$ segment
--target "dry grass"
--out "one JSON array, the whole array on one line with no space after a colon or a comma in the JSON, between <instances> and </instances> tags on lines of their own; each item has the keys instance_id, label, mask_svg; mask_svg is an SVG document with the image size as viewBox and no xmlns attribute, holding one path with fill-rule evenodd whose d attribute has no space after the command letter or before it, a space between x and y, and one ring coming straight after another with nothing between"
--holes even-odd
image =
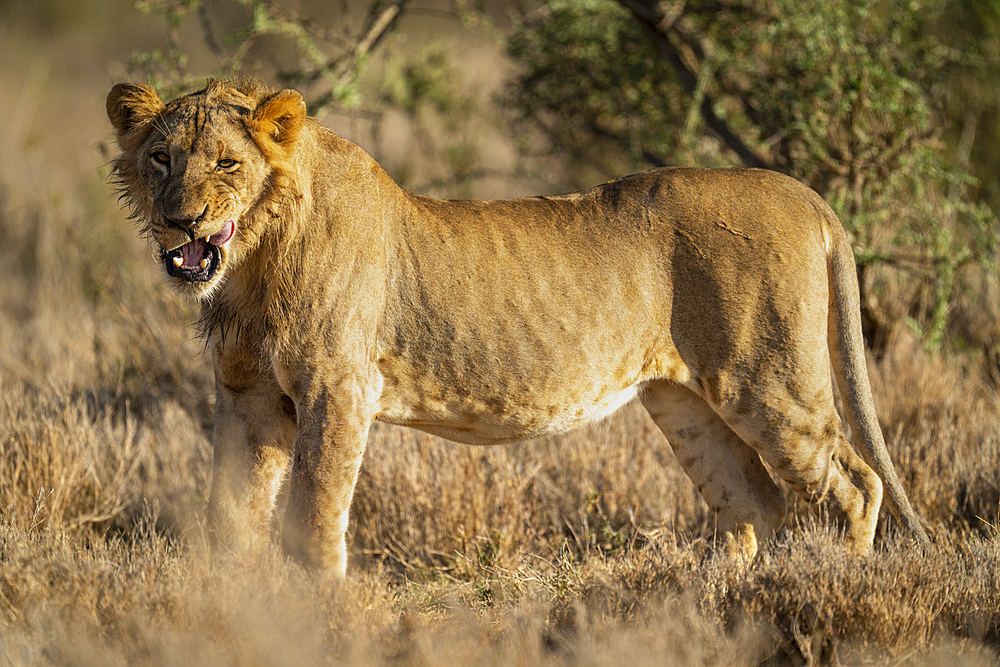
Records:
<instances>
[{"instance_id":1,"label":"dry grass","mask_svg":"<svg viewBox=\"0 0 1000 667\"><path fill-rule=\"evenodd\" d=\"M214 565L204 547L203 514L210 473L211 374L189 324L195 314L164 289L146 249L114 208L96 174L38 185L37 174L58 171L31 142L26 125L0 148L0 374L0 665L257 665L312 664L395 665L632 665L996 664L1000 656L1000 407L974 356L929 359L903 328L872 371L878 408L894 459L916 507L929 523L936 545L926 553L914 552L886 518L873 556L849 558L820 509L794 501L787 526L749 567L720 557L710 547L712 528L707 510L642 409L631 406L609 421L570 435L503 448L474 449L398 428L374 428L355 506L352 576L344 585L320 581L274 554L242 568Z\"/></svg>"}]
</instances>

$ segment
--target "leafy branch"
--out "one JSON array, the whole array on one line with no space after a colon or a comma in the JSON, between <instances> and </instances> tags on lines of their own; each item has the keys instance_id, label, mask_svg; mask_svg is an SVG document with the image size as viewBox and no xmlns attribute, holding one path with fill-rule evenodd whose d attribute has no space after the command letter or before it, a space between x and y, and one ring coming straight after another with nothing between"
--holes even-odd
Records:
<instances>
[{"instance_id":1,"label":"leafy branch","mask_svg":"<svg viewBox=\"0 0 1000 667\"><path fill-rule=\"evenodd\" d=\"M290 43L295 53L295 62L291 65L275 65L275 78L284 85L295 87L305 94L311 114L318 115L335 107L354 108L359 101L358 79L371 55L394 29L406 9L408 0L375 1L370 4L363 24L359 30L351 32L348 21L344 21L343 32L339 32L303 17L274 0L143 0L136 6L142 11L163 16L167 24L168 50L135 53L130 60L129 71L132 76L146 79L168 96L185 92L205 81L189 71L187 51L181 37L181 25L189 15L196 14L204 43L216 59L213 77L230 77L259 70L261 65L250 59L264 38L274 38ZM216 33L209 11L209 5L229 13L243 13L246 25L220 38Z\"/></svg>"}]
</instances>

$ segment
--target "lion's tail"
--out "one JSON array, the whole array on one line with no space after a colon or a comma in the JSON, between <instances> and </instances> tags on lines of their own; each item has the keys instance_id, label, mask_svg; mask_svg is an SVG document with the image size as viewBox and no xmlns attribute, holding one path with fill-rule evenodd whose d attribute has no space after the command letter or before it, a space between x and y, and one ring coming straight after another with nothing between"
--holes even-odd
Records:
<instances>
[{"instance_id":1,"label":"lion's tail","mask_svg":"<svg viewBox=\"0 0 1000 667\"><path fill-rule=\"evenodd\" d=\"M829 217L833 218L828 225L830 233L828 258L831 295L829 322L830 349L834 372L846 410L847 417L862 457L883 481L884 497L897 520L906 525L920 545L929 545L929 539L906 495L888 453L876 415L866 365L860 314L860 298L855 264L850 244L833 212L827 209Z\"/></svg>"}]
</instances>

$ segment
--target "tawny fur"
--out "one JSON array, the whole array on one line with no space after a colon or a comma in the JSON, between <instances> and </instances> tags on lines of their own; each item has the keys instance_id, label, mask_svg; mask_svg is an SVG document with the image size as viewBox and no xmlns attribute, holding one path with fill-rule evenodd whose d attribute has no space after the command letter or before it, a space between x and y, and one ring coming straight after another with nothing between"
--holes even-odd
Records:
<instances>
[{"instance_id":1,"label":"tawny fur","mask_svg":"<svg viewBox=\"0 0 1000 667\"><path fill-rule=\"evenodd\" d=\"M786 503L764 464L801 493L829 502L856 551L871 549L884 483L891 508L920 542L928 541L891 465L873 410L862 346L853 256L845 232L822 198L792 179L769 171L662 169L637 174L576 194L505 201L441 201L404 192L365 152L306 117L301 95L289 90L272 94L253 80L210 82L206 89L166 104L147 86L120 84L108 96L108 112L122 149L113 171L136 216L165 252L218 233L235 219L236 236L219 248L219 266L209 281L169 277L181 293L200 299L216 375L215 474L208 516L218 546L250 555L267 547L275 496L289 468L289 505L282 539L287 551L307 564L342 575L348 512L370 424L376 420L415 427L461 442L490 445L561 432L603 417L638 396L717 516L717 527L733 549L749 559L783 521ZM866 464L851 448L834 408L831 360Z\"/></svg>"}]
</instances>

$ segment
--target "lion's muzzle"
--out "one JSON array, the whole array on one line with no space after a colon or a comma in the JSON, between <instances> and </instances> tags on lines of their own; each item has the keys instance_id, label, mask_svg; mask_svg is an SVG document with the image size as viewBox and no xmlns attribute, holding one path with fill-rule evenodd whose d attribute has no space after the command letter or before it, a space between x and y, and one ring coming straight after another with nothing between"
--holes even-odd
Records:
<instances>
[{"instance_id":1,"label":"lion's muzzle","mask_svg":"<svg viewBox=\"0 0 1000 667\"><path fill-rule=\"evenodd\" d=\"M175 249L163 252L162 256L168 275L175 277L188 282L209 282L215 275L221 262L221 254L220 247L229 242L235 232L235 221L230 219L225 221L223 228L209 237L195 239Z\"/></svg>"}]
</instances>

